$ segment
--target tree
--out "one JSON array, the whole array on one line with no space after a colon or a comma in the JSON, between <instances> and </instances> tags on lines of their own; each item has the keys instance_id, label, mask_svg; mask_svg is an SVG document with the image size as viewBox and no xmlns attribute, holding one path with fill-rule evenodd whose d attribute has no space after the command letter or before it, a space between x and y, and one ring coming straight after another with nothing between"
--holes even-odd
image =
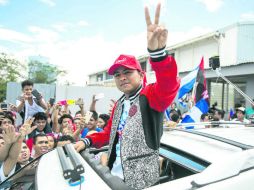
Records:
<instances>
[{"instance_id":1,"label":"tree","mask_svg":"<svg viewBox=\"0 0 254 190\"><path fill-rule=\"evenodd\" d=\"M58 76L62 75L62 76L66 74L66 71L62 70L60 70L57 66L49 64L50 63L43 63L35 60L28 62L29 74L28 72L29 76L30 80L31 80L35 83L40 83L51 84L56 82Z\"/></svg>"},{"instance_id":2,"label":"tree","mask_svg":"<svg viewBox=\"0 0 254 190\"><path fill-rule=\"evenodd\" d=\"M6 99L6 95L7 85L8 82L15 82L19 80L17 79L21 79L24 78L24 75L22 74L26 69L25 65L22 64L17 60L4 53L0 53L0 102Z\"/></svg>"}]
</instances>

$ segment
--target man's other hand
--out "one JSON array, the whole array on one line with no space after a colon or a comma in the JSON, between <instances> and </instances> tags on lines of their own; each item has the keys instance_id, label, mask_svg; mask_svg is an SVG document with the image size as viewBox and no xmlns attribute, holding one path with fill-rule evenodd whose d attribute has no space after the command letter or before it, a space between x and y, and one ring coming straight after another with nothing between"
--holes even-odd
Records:
<instances>
[{"instance_id":1,"label":"man's other hand","mask_svg":"<svg viewBox=\"0 0 254 190\"><path fill-rule=\"evenodd\" d=\"M78 141L78 143L77 141L75 145L74 143L74 147L77 152L81 152L80 151L85 149L86 147L85 143L82 141Z\"/></svg>"}]
</instances>

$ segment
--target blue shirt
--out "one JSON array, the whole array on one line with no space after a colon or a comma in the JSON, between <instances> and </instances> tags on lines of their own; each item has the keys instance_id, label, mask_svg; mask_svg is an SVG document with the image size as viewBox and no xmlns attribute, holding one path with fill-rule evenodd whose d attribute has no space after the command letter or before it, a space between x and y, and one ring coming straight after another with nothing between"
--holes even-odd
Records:
<instances>
[{"instance_id":1,"label":"blue shirt","mask_svg":"<svg viewBox=\"0 0 254 190\"><path fill-rule=\"evenodd\" d=\"M89 129L87 128L85 128L82 133L81 136L81 138L87 137L86 136L89 131ZM104 130L98 127L96 127L95 131L100 132Z\"/></svg>"}]
</instances>

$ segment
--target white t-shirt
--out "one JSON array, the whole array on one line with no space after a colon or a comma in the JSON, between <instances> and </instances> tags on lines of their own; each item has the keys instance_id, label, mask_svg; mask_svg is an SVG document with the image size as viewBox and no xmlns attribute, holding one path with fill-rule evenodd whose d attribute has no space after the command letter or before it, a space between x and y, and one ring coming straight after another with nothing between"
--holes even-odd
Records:
<instances>
[{"instance_id":1,"label":"white t-shirt","mask_svg":"<svg viewBox=\"0 0 254 190\"><path fill-rule=\"evenodd\" d=\"M4 163L4 161L0 168L0 184L2 182L10 176L14 174L15 173L16 165L15 163L15 165L7 177L6 175L5 177L3 169Z\"/></svg>"},{"instance_id":2,"label":"white t-shirt","mask_svg":"<svg viewBox=\"0 0 254 190\"><path fill-rule=\"evenodd\" d=\"M25 121L29 118L33 117L33 115L39 112L44 112L43 108L37 104L36 103L34 100L35 97L32 98L33 102L31 106L28 101L29 100L25 100L25 116L24 121ZM19 100L18 101L17 99L16 104L18 107L21 103L21 101Z\"/></svg>"}]
</instances>

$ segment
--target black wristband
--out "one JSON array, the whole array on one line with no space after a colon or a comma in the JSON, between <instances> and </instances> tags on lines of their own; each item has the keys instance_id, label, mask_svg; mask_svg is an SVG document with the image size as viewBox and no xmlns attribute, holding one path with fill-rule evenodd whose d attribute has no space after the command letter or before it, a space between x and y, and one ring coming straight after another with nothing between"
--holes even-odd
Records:
<instances>
[{"instance_id":1,"label":"black wristband","mask_svg":"<svg viewBox=\"0 0 254 190\"><path fill-rule=\"evenodd\" d=\"M165 50L166 46L160 49L154 50L152 50L148 49L148 51L150 55L152 61L154 62L158 62L164 60L167 56L167 52Z\"/></svg>"},{"instance_id":2,"label":"black wristband","mask_svg":"<svg viewBox=\"0 0 254 190\"><path fill-rule=\"evenodd\" d=\"M86 148L90 147L91 145L91 140L89 138L85 138L80 140L83 141L86 146Z\"/></svg>"}]
</instances>

